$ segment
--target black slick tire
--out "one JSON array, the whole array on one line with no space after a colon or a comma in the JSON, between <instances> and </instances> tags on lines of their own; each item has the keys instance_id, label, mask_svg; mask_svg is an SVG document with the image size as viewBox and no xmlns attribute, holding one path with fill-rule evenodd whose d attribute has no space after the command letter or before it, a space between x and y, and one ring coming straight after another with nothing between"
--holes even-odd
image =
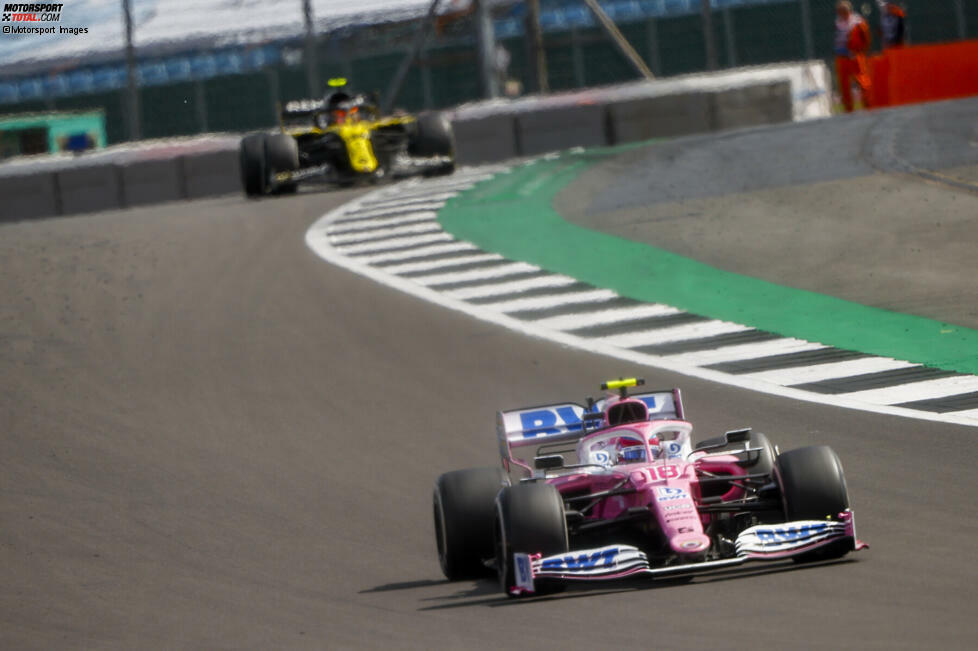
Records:
<instances>
[{"instance_id":1,"label":"black slick tire","mask_svg":"<svg viewBox=\"0 0 978 651\"><path fill-rule=\"evenodd\" d=\"M507 479L501 468L474 468L445 473L437 479L433 493L434 528L439 562L445 576L451 581L487 575L488 571L483 561L493 557L493 526L495 514L495 498Z\"/></svg>"},{"instance_id":2,"label":"black slick tire","mask_svg":"<svg viewBox=\"0 0 978 651\"><path fill-rule=\"evenodd\" d=\"M242 138L239 148L240 169L242 184L246 196L253 198L260 197L266 193L268 186L268 181L264 142L266 137L264 133L248 134Z\"/></svg>"},{"instance_id":3,"label":"black slick tire","mask_svg":"<svg viewBox=\"0 0 978 651\"><path fill-rule=\"evenodd\" d=\"M296 141L291 135L281 133L266 135L264 142L265 159L269 176L279 172L291 172L299 169L299 160L298 147ZM297 183L282 183L273 188L276 194L294 193L297 188Z\"/></svg>"},{"instance_id":4,"label":"black slick tire","mask_svg":"<svg viewBox=\"0 0 978 651\"><path fill-rule=\"evenodd\" d=\"M540 553L545 556L568 552L569 544L563 501L559 493L553 486L543 483L527 483L507 487L501 490L496 500L496 518L494 534L495 553L497 574L501 589L509 596L515 596L508 590L515 585L514 553ZM563 590L563 585L539 580L535 584L536 594L549 594Z\"/></svg>"},{"instance_id":5,"label":"black slick tire","mask_svg":"<svg viewBox=\"0 0 978 651\"><path fill-rule=\"evenodd\" d=\"M455 140L453 130L450 122L445 115L439 112L427 112L420 114L417 118L413 137L409 140L408 153L413 156L424 157L441 156L454 157L455 149Z\"/></svg>"},{"instance_id":6,"label":"black slick tire","mask_svg":"<svg viewBox=\"0 0 978 651\"><path fill-rule=\"evenodd\" d=\"M841 464L835 452L829 446L812 446L785 452L778 456L775 466L775 474L781 493L787 521L837 519L838 514L849 508L848 492ZM801 562L839 558L852 550L852 541L840 541L794 559Z\"/></svg>"}]
</instances>

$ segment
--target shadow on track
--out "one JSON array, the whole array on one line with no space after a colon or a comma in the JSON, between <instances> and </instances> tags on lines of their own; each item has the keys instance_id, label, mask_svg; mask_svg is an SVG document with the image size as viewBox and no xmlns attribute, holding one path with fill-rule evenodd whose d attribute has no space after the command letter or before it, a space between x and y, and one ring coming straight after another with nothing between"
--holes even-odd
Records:
<instances>
[{"instance_id":1,"label":"shadow on track","mask_svg":"<svg viewBox=\"0 0 978 651\"><path fill-rule=\"evenodd\" d=\"M611 584L596 585L583 582L568 585L564 592L545 596L514 599L500 594L497 582L489 578L477 580L471 588L461 589L451 595L423 598L423 602L447 602L418 608L418 611L433 611L480 606L495 608L530 603L534 603L618 594L626 592L666 589L679 589L683 586L707 585L734 580L747 580L751 578L797 571L813 570L829 566L853 564L857 559L840 559L836 560L800 564L789 561L751 569L737 568L722 570L706 575L655 580L639 577L619 580ZM412 589L453 584L446 580L421 580L388 584L361 591L365 593Z\"/></svg>"}]
</instances>

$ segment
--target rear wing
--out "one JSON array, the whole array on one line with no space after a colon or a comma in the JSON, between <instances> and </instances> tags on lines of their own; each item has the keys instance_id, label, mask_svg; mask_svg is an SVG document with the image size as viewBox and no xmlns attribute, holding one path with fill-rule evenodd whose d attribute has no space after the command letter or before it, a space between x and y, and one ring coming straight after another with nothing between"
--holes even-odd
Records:
<instances>
[{"instance_id":1,"label":"rear wing","mask_svg":"<svg viewBox=\"0 0 978 651\"><path fill-rule=\"evenodd\" d=\"M319 112L325 110L325 102L321 99L305 99L301 100L295 100L287 102L281 110L281 114L283 118L289 117L293 118L300 117L312 116Z\"/></svg>"},{"instance_id":2,"label":"rear wing","mask_svg":"<svg viewBox=\"0 0 978 651\"><path fill-rule=\"evenodd\" d=\"M512 449L533 446L538 449L544 445L575 442L588 433L604 425L601 415L608 400L599 400L589 408L576 403L560 403L497 412L497 435L504 466L508 469L511 462L532 472L532 467L524 460L514 457ZM648 409L649 421L664 420L685 420L679 388L670 390L631 394L627 398L642 401Z\"/></svg>"}]
</instances>

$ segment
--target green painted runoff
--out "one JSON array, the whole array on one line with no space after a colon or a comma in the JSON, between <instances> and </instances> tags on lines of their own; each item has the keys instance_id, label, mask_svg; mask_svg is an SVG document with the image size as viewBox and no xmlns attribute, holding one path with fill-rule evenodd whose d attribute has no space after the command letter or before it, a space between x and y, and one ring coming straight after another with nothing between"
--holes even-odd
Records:
<instances>
[{"instance_id":1,"label":"green painted runoff","mask_svg":"<svg viewBox=\"0 0 978 651\"><path fill-rule=\"evenodd\" d=\"M925 318L874 308L818 293L781 286L767 281L718 269L652 246L577 226L564 220L551 206L557 193L591 165L623 150L619 147L566 154L515 168L494 176L449 201L438 217L443 228L453 235L511 259L529 262L555 273L561 273L641 301L668 304L699 315L730 321L786 336L965 373L978 374L978 331Z\"/></svg>"}]
</instances>

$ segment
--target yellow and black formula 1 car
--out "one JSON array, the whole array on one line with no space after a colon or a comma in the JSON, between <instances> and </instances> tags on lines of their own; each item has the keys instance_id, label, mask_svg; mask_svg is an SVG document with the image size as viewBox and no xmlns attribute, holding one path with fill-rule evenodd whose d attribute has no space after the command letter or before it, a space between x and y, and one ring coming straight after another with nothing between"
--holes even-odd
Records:
<instances>
[{"instance_id":1,"label":"yellow and black formula 1 car","mask_svg":"<svg viewBox=\"0 0 978 651\"><path fill-rule=\"evenodd\" d=\"M404 115L381 116L375 102L363 94L349 94L345 89L345 80L330 80L331 92L322 100L304 100L288 102L281 113L280 132L249 134L242 139L240 146L241 173L245 194L249 196L294 192L300 182L316 180L351 186L359 181L377 182L382 179L418 174L433 175L453 173L455 144L451 123L439 112L427 112L416 116Z\"/></svg>"}]
</instances>

